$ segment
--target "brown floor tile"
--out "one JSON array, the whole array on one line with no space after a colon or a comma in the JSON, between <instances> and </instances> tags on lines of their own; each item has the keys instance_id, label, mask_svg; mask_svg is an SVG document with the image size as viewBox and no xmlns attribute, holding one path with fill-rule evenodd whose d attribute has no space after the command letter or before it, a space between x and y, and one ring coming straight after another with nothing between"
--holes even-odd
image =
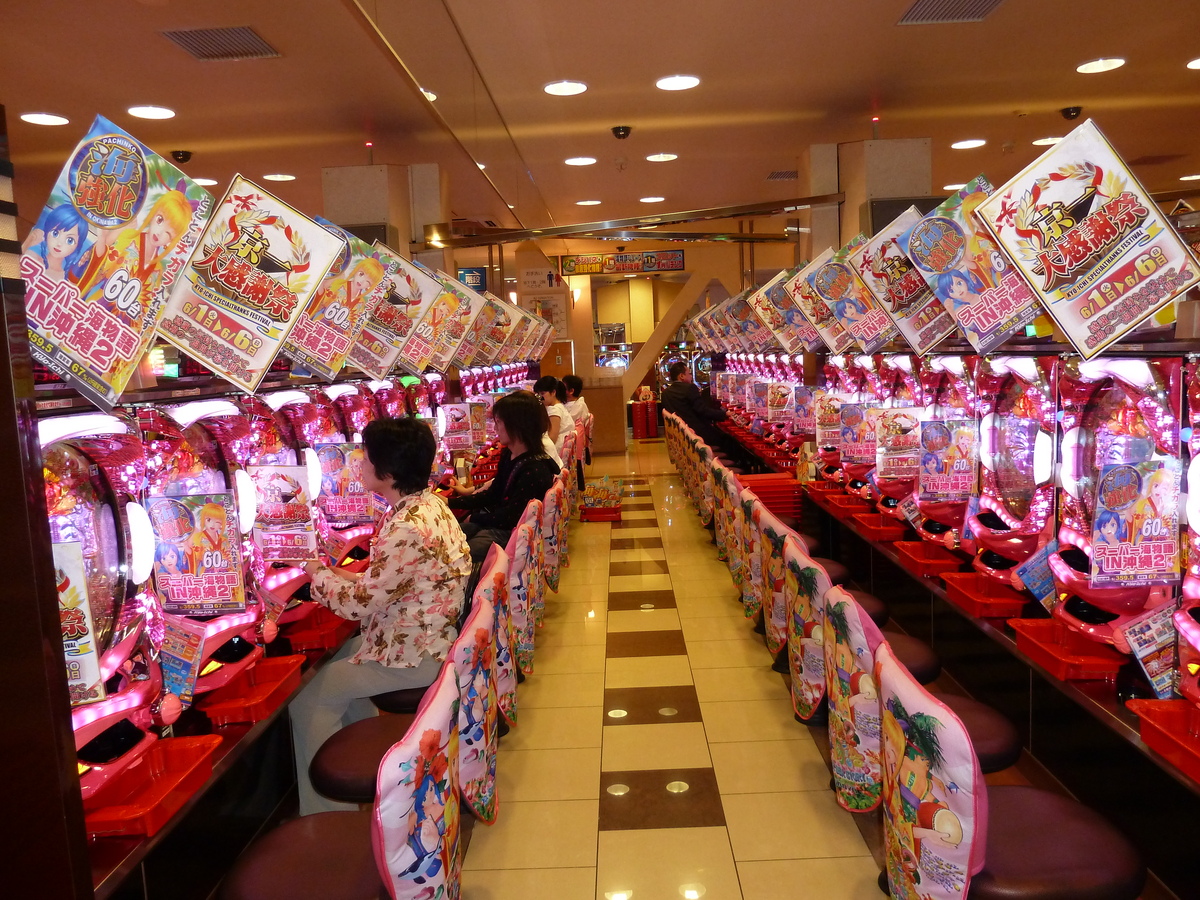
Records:
<instances>
[{"instance_id":1,"label":"brown floor tile","mask_svg":"<svg viewBox=\"0 0 1200 900\"><path fill-rule=\"evenodd\" d=\"M630 519L628 520L614 521L610 523L613 530L629 528L657 528L657 523L655 519Z\"/></svg>"},{"instance_id":2,"label":"brown floor tile","mask_svg":"<svg viewBox=\"0 0 1200 900\"><path fill-rule=\"evenodd\" d=\"M666 560L648 560L644 561L624 562L610 562L609 572L610 576L621 575L665 574L669 572Z\"/></svg>"},{"instance_id":3,"label":"brown floor tile","mask_svg":"<svg viewBox=\"0 0 1200 900\"><path fill-rule=\"evenodd\" d=\"M647 631L613 632L607 635L606 658L621 657L686 655L686 645L682 631L672 630L654 630Z\"/></svg>"},{"instance_id":4,"label":"brown floor tile","mask_svg":"<svg viewBox=\"0 0 1200 900\"><path fill-rule=\"evenodd\" d=\"M604 692L604 725L636 725L702 722L700 705L693 684L664 686L621 688L607 688ZM626 715L619 718L609 717L608 712L615 709L624 710ZM676 710L673 714L662 714L663 709Z\"/></svg>"},{"instance_id":5,"label":"brown floor tile","mask_svg":"<svg viewBox=\"0 0 1200 900\"><path fill-rule=\"evenodd\" d=\"M599 811L599 831L642 829L725 826L725 818L713 769L677 769L610 772L602 772ZM628 789L619 795L610 794L609 787L621 785ZM668 786L676 787L687 784L687 790L673 791Z\"/></svg>"},{"instance_id":6,"label":"brown floor tile","mask_svg":"<svg viewBox=\"0 0 1200 900\"><path fill-rule=\"evenodd\" d=\"M607 606L609 611L623 611L645 609L648 603L652 608L677 608L674 592L671 590L660 590L656 591L631 591L609 592Z\"/></svg>"},{"instance_id":7,"label":"brown floor tile","mask_svg":"<svg viewBox=\"0 0 1200 900\"><path fill-rule=\"evenodd\" d=\"M651 537L619 538L613 537L610 543L610 550L644 549L659 548L663 547L662 541L660 537Z\"/></svg>"},{"instance_id":8,"label":"brown floor tile","mask_svg":"<svg viewBox=\"0 0 1200 900\"><path fill-rule=\"evenodd\" d=\"M648 484L648 479L640 477L626 477L621 480L626 484L643 485Z\"/></svg>"}]
</instances>

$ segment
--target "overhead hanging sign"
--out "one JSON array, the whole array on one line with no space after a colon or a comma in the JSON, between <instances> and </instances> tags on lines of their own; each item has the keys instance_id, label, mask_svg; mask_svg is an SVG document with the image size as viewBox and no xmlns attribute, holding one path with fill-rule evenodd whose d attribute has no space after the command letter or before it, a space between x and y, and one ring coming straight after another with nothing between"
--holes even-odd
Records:
<instances>
[{"instance_id":1,"label":"overhead hanging sign","mask_svg":"<svg viewBox=\"0 0 1200 900\"><path fill-rule=\"evenodd\" d=\"M19 267L26 286L25 299L32 356L101 408L109 411L120 397L154 337L170 292L214 207L213 197L171 164L108 120L98 116L62 169L46 205L25 242Z\"/></svg>"},{"instance_id":2,"label":"overhead hanging sign","mask_svg":"<svg viewBox=\"0 0 1200 900\"><path fill-rule=\"evenodd\" d=\"M900 333L918 355L922 356L956 330L955 322L896 241L922 218L916 207L911 207L851 253L848 259L864 284L895 324Z\"/></svg>"},{"instance_id":3,"label":"overhead hanging sign","mask_svg":"<svg viewBox=\"0 0 1200 900\"><path fill-rule=\"evenodd\" d=\"M684 250L659 250L657 251L627 252L607 254L589 254L567 255L559 257L559 271L563 276L593 274L616 274L666 272L684 271Z\"/></svg>"},{"instance_id":4,"label":"overhead hanging sign","mask_svg":"<svg viewBox=\"0 0 1200 900\"><path fill-rule=\"evenodd\" d=\"M401 256L377 240L371 249L384 266L385 274L382 296L364 326L350 352L348 362L377 381L385 378L394 367L406 340L420 311L422 299L419 286L403 265L405 261Z\"/></svg>"},{"instance_id":5,"label":"overhead hanging sign","mask_svg":"<svg viewBox=\"0 0 1200 900\"><path fill-rule=\"evenodd\" d=\"M982 174L953 195L900 236L898 243L978 353L989 353L1036 318L1039 312L1035 296L1012 262L976 217L975 211L994 189Z\"/></svg>"},{"instance_id":6,"label":"overhead hanging sign","mask_svg":"<svg viewBox=\"0 0 1200 900\"><path fill-rule=\"evenodd\" d=\"M764 286L749 296L748 300L758 317L773 333L787 353L799 353L821 349L824 345L816 329L806 318L797 305L787 287L791 278L796 274L797 270L782 270Z\"/></svg>"},{"instance_id":7,"label":"overhead hanging sign","mask_svg":"<svg viewBox=\"0 0 1200 900\"><path fill-rule=\"evenodd\" d=\"M854 337L844 329L809 281L809 276L832 255L832 251L827 251L807 266L803 268L787 282L786 287L796 305L816 330L821 340L831 353L843 353L850 349L854 342Z\"/></svg>"},{"instance_id":8,"label":"overhead hanging sign","mask_svg":"<svg viewBox=\"0 0 1200 900\"><path fill-rule=\"evenodd\" d=\"M1086 121L978 206L977 216L1008 253L1074 347L1086 360L1103 351L1200 281L1200 266L1163 214L1091 120Z\"/></svg>"},{"instance_id":9,"label":"overhead hanging sign","mask_svg":"<svg viewBox=\"0 0 1200 900\"><path fill-rule=\"evenodd\" d=\"M478 292L482 292L487 290L487 275L488 271L487 267L465 267L456 269L457 280L462 283L467 287Z\"/></svg>"},{"instance_id":10,"label":"overhead hanging sign","mask_svg":"<svg viewBox=\"0 0 1200 900\"><path fill-rule=\"evenodd\" d=\"M345 242L343 252L338 256L300 317L284 345L284 353L306 369L332 382L345 363L376 307L390 289L386 265L370 246L333 223L318 217L316 222Z\"/></svg>"},{"instance_id":11,"label":"overhead hanging sign","mask_svg":"<svg viewBox=\"0 0 1200 900\"><path fill-rule=\"evenodd\" d=\"M185 269L175 283L158 330L163 338L244 390L254 392L331 265L345 249L344 240L238 174L207 225Z\"/></svg>"},{"instance_id":12,"label":"overhead hanging sign","mask_svg":"<svg viewBox=\"0 0 1200 900\"><path fill-rule=\"evenodd\" d=\"M401 349L398 362L401 367L419 375L429 368L443 373L449 367L459 344L465 336L475 316L482 307L482 297L464 289L447 276L430 272L402 259L401 265L416 282L421 296L420 315Z\"/></svg>"},{"instance_id":13,"label":"overhead hanging sign","mask_svg":"<svg viewBox=\"0 0 1200 900\"><path fill-rule=\"evenodd\" d=\"M849 332L865 353L873 353L897 335L896 328L887 314L871 295L848 260L850 254L867 240L861 233L836 253L829 249L816 260L817 265L807 276L808 282L845 330Z\"/></svg>"}]
</instances>

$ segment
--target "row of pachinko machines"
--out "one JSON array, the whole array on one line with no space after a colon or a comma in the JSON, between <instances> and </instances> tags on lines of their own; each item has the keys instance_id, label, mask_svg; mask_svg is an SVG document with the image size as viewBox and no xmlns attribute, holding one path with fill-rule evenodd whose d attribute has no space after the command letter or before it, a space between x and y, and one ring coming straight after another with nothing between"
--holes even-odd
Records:
<instances>
[{"instance_id":1,"label":"row of pachinko machines","mask_svg":"<svg viewBox=\"0 0 1200 900\"><path fill-rule=\"evenodd\" d=\"M901 564L916 575L942 578L948 600L973 616L1008 619L1019 650L1061 680L1112 680L1142 719L1142 739L1200 780L1200 561L1200 464L1193 464L1200 441L1200 361L1186 357L1083 359L1071 355L1011 356L828 356L818 386L804 386L798 357L730 353L725 372L714 375L715 393L729 411L792 450L813 501L866 538L893 544Z\"/></svg>"},{"instance_id":2,"label":"row of pachinko machines","mask_svg":"<svg viewBox=\"0 0 1200 900\"><path fill-rule=\"evenodd\" d=\"M299 684L304 651L327 652L356 628L309 599L304 558L362 569L381 504L361 486L361 431L372 419L413 415L429 419L439 438L438 480L465 456L486 468L498 451L487 412L496 395L529 384L526 365L462 371L463 403L445 403L442 376L362 382L205 399L173 405L135 405L113 411L41 418L39 432L80 781L88 830L93 836L154 833L208 776L220 726L258 721L280 706ZM174 726L190 705L188 736L174 736Z\"/></svg>"}]
</instances>

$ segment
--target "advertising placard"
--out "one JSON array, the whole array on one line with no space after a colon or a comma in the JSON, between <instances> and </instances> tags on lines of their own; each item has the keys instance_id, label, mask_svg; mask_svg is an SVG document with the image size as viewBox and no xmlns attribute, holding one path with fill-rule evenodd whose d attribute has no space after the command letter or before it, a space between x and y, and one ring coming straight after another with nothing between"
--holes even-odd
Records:
<instances>
[{"instance_id":1,"label":"advertising placard","mask_svg":"<svg viewBox=\"0 0 1200 900\"><path fill-rule=\"evenodd\" d=\"M1177 632L1173 617L1176 607L1176 601L1170 600L1128 622L1122 629L1122 633L1155 692L1157 699L1170 699L1176 695L1178 671L1177 664Z\"/></svg>"},{"instance_id":2,"label":"advertising placard","mask_svg":"<svg viewBox=\"0 0 1200 900\"><path fill-rule=\"evenodd\" d=\"M212 615L245 609L246 603L237 515L232 493L216 493L171 497L149 497L143 503L155 533L154 585L165 612L183 615Z\"/></svg>"},{"instance_id":3,"label":"advertising placard","mask_svg":"<svg viewBox=\"0 0 1200 900\"><path fill-rule=\"evenodd\" d=\"M808 281L808 276L815 272L825 255L802 269L787 282L785 287L804 316L813 326L824 344L831 353L841 353L850 349L854 343L853 336L845 330Z\"/></svg>"},{"instance_id":4,"label":"advertising placard","mask_svg":"<svg viewBox=\"0 0 1200 900\"><path fill-rule=\"evenodd\" d=\"M566 255L559 257L560 272L564 276L575 275L678 271L684 271L684 250L658 250L656 251L628 252L605 254L601 253Z\"/></svg>"},{"instance_id":5,"label":"advertising placard","mask_svg":"<svg viewBox=\"0 0 1200 900\"><path fill-rule=\"evenodd\" d=\"M876 410L874 418L876 437L876 464L875 475L877 479L915 479L918 474L918 453L920 442L920 422L915 408L888 408Z\"/></svg>"},{"instance_id":6,"label":"advertising placard","mask_svg":"<svg viewBox=\"0 0 1200 900\"><path fill-rule=\"evenodd\" d=\"M898 239L922 218L916 207L911 207L851 253L848 259L863 283L891 318L902 336L920 357L957 329L954 320L897 243Z\"/></svg>"},{"instance_id":7,"label":"advertising placard","mask_svg":"<svg viewBox=\"0 0 1200 900\"><path fill-rule=\"evenodd\" d=\"M186 267L174 284L158 331L160 336L240 388L253 393L332 264L345 247L342 239L238 174L208 222Z\"/></svg>"},{"instance_id":8,"label":"advertising placard","mask_svg":"<svg viewBox=\"0 0 1200 900\"><path fill-rule=\"evenodd\" d=\"M1181 465L1177 458L1102 465L1097 482L1092 530L1092 561L1089 583L1094 587L1161 585L1178 583L1180 576L1180 554L1178 502L1181 478Z\"/></svg>"},{"instance_id":9,"label":"advertising placard","mask_svg":"<svg viewBox=\"0 0 1200 900\"><path fill-rule=\"evenodd\" d=\"M364 446L360 443L314 444L314 449L320 463L322 476L320 493L316 503L331 523L344 524L369 523L373 521L371 492L367 490L363 482Z\"/></svg>"},{"instance_id":10,"label":"advertising placard","mask_svg":"<svg viewBox=\"0 0 1200 900\"><path fill-rule=\"evenodd\" d=\"M815 398L815 418L816 442L819 449L836 450L840 448L841 440L841 406L845 399L832 392L824 392Z\"/></svg>"},{"instance_id":11,"label":"advertising placard","mask_svg":"<svg viewBox=\"0 0 1200 900\"><path fill-rule=\"evenodd\" d=\"M405 259L377 240L371 248L385 267L384 292L350 351L348 363L376 380L382 380L392 371L400 354L400 350L411 331L415 320L420 313L422 297L418 284L403 265Z\"/></svg>"},{"instance_id":12,"label":"advertising placard","mask_svg":"<svg viewBox=\"0 0 1200 900\"><path fill-rule=\"evenodd\" d=\"M843 404L839 408L840 434L840 451L843 462L862 464L874 464L876 457L876 435L874 425L874 416L875 410L865 404Z\"/></svg>"},{"instance_id":13,"label":"advertising placard","mask_svg":"<svg viewBox=\"0 0 1200 900\"><path fill-rule=\"evenodd\" d=\"M178 697L184 709L189 707L194 699L194 691L203 658L203 649L207 623L178 615L163 614L163 638L159 653L164 689Z\"/></svg>"},{"instance_id":14,"label":"advertising placard","mask_svg":"<svg viewBox=\"0 0 1200 900\"><path fill-rule=\"evenodd\" d=\"M52 543L59 610L60 625L71 706L76 706L104 699L106 695L100 667L100 648L97 644L95 628L88 596L87 580L81 543L77 542Z\"/></svg>"},{"instance_id":15,"label":"advertising placard","mask_svg":"<svg viewBox=\"0 0 1200 900\"><path fill-rule=\"evenodd\" d=\"M786 383L773 382L768 385L767 408L767 421L771 423L782 422L792 422L794 413L793 385Z\"/></svg>"},{"instance_id":16,"label":"advertising placard","mask_svg":"<svg viewBox=\"0 0 1200 900\"><path fill-rule=\"evenodd\" d=\"M1039 312L1034 294L1011 261L976 217L975 211L994 189L982 174L953 195L899 237L898 243L978 353L989 353L1036 318Z\"/></svg>"},{"instance_id":17,"label":"advertising placard","mask_svg":"<svg viewBox=\"0 0 1200 900\"><path fill-rule=\"evenodd\" d=\"M459 450L472 449L474 445L470 405L466 403L447 403L439 406L437 415L439 436L443 447L448 450Z\"/></svg>"},{"instance_id":18,"label":"advertising placard","mask_svg":"<svg viewBox=\"0 0 1200 900\"><path fill-rule=\"evenodd\" d=\"M816 429L816 407L818 398L823 392L819 389L811 388L804 385L795 385L793 393L793 420L792 433L797 434L814 434Z\"/></svg>"},{"instance_id":19,"label":"advertising placard","mask_svg":"<svg viewBox=\"0 0 1200 900\"><path fill-rule=\"evenodd\" d=\"M455 365L462 367L482 364L495 349L494 330L504 315L502 306L494 300L481 298L480 308L465 336L457 349L454 360Z\"/></svg>"},{"instance_id":20,"label":"advertising placard","mask_svg":"<svg viewBox=\"0 0 1200 900\"><path fill-rule=\"evenodd\" d=\"M808 282L844 329L849 332L865 353L873 353L898 334L890 317L875 300L848 261L849 255L867 240L860 234L838 252L828 251L817 258L815 267L807 276Z\"/></svg>"},{"instance_id":21,"label":"advertising placard","mask_svg":"<svg viewBox=\"0 0 1200 900\"><path fill-rule=\"evenodd\" d=\"M772 333L786 352L795 354L823 349L824 344L814 326L809 322L796 304L787 286L798 270L782 270L762 288L750 294L748 300L756 315Z\"/></svg>"},{"instance_id":22,"label":"advertising placard","mask_svg":"<svg viewBox=\"0 0 1200 900\"><path fill-rule=\"evenodd\" d=\"M1200 266L1163 214L1092 121L1086 121L978 206L976 213L1037 292L1048 312L1084 359L1094 357L1200 281Z\"/></svg>"},{"instance_id":23,"label":"advertising placard","mask_svg":"<svg viewBox=\"0 0 1200 900\"><path fill-rule=\"evenodd\" d=\"M35 361L48 367L101 409L112 410L154 337L172 289L214 208L214 198L170 163L105 118L98 117L70 155L21 251L20 273L26 284L25 299L31 353Z\"/></svg>"},{"instance_id":24,"label":"advertising placard","mask_svg":"<svg viewBox=\"0 0 1200 900\"><path fill-rule=\"evenodd\" d=\"M430 367L439 372L445 372L451 363L458 345L466 335L474 317L483 306L482 297L465 290L451 280L425 271L403 260L402 265L417 282L421 295L420 315L402 347L398 361L402 368L419 375Z\"/></svg>"},{"instance_id":25,"label":"advertising placard","mask_svg":"<svg viewBox=\"0 0 1200 900\"><path fill-rule=\"evenodd\" d=\"M919 464L920 468L918 492L920 501L963 502L976 493L978 459L976 422L972 419L934 420L922 422L920 432Z\"/></svg>"},{"instance_id":26,"label":"advertising placard","mask_svg":"<svg viewBox=\"0 0 1200 900\"><path fill-rule=\"evenodd\" d=\"M258 504L253 536L261 551L266 562L300 563L318 559L318 542L311 509L312 500L308 487L308 469L303 466L286 466L265 465L247 467L247 471L255 485Z\"/></svg>"},{"instance_id":27,"label":"advertising placard","mask_svg":"<svg viewBox=\"0 0 1200 900\"><path fill-rule=\"evenodd\" d=\"M307 370L332 382L345 363L366 324L391 287L386 266L370 246L333 223L318 217L317 223L344 241L343 249L329 269L284 344L283 353Z\"/></svg>"}]
</instances>

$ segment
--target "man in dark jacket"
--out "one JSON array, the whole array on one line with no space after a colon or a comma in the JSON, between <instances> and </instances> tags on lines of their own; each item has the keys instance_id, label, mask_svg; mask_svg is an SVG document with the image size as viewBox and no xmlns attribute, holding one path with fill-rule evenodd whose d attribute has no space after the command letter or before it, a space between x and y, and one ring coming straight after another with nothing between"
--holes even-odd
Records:
<instances>
[{"instance_id":1,"label":"man in dark jacket","mask_svg":"<svg viewBox=\"0 0 1200 900\"><path fill-rule=\"evenodd\" d=\"M661 400L664 410L676 414L699 436L713 448L723 445L723 433L713 423L726 418L725 412L716 402L702 394L693 382L693 376L689 366L681 361L673 364L669 370L670 384L662 391Z\"/></svg>"}]
</instances>

